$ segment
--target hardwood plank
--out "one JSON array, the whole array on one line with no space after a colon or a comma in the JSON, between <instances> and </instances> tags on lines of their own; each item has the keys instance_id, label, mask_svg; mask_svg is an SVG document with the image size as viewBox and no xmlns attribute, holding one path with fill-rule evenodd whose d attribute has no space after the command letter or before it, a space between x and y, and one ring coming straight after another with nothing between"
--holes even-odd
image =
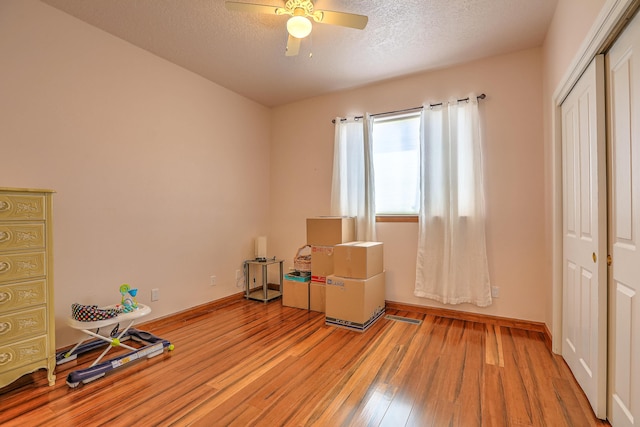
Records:
<instances>
[{"instance_id":1,"label":"hardwood plank","mask_svg":"<svg viewBox=\"0 0 640 427\"><path fill-rule=\"evenodd\" d=\"M325 325L323 314L281 306L279 300L266 304L236 298L219 305L207 305L192 312L148 323L151 332L174 343L176 350L154 358L137 361L96 381L71 389L64 383L68 372L89 365L95 356L83 355L77 361L58 366L56 385L48 388L45 370L37 371L0 391L0 424L9 426L68 425L136 425L187 425L328 426L340 425L369 426L398 425L443 426L530 425L534 426L607 425L593 417L588 402L561 358L550 353L545 343L545 333L492 322L486 323L387 307L388 314L423 320L420 326L381 318L365 334Z\"/></svg>"},{"instance_id":2,"label":"hardwood plank","mask_svg":"<svg viewBox=\"0 0 640 427\"><path fill-rule=\"evenodd\" d=\"M196 427L200 426L205 427L209 427L217 425L224 426L237 426L242 427L254 424L258 420L261 418L262 411L260 409L244 403L239 404L231 402L229 402L230 410L222 417L204 417L192 425Z\"/></svg>"},{"instance_id":3,"label":"hardwood plank","mask_svg":"<svg viewBox=\"0 0 640 427\"><path fill-rule=\"evenodd\" d=\"M367 399L362 408L359 418L361 425L380 425L383 418L388 409L390 404L398 390L398 387L387 384L381 384L379 385L370 387Z\"/></svg>"},{"instance_id":4,"label":"hardwood plank","mask_svg":"<svg viewBox=\"0 0 640 427\"><path fill-rule=\"evenodd\" d=\"M486 365L484 369L484 376L481 407L482 405L482 425L493 426L505 426L509 425L506 403L507 397L505 393L503 374L503 369L497 366L490 365Z\"/></svg>"},{"instance_id":5,"label":"hardwood plank","mask_svg":"<svg viewBox=\"0 0 640 427\"><path fill-rule=\"evenodd\" d=\"M534 418L532 403L531 389L527 387L527 379L530 374L529 368L526 363L526 359L523 359L524 354L520 353L514 347L512 341L508 341L503 348L505 353L502 366L510 369L503 369L504 386L505 392L509 398L505 403L509 422L513 423L517 425L528 426L538 425L541 420ZM510 336L510 330L505 327L505 336Z\"/></svg>"},{"instance_id":6,"label":"hardwood plank","mask_svg":"<svg viewBox=\"0 0 640 427\"><path fill-rule=\"evenodd\" d=\"M502 342L499 325L487 324L486 327L486 350L485 355L486 363L496 366L504 367L504 355L502 347Z\"/></svg>"},{"instance_id":7,"label":"hardwood plank","mask_svg":"<svg viewBox=\"0 0 640 427\"><path fill-rule=\"evenodd\" d=\"M449 364L450 351L446 346L447 342L454 344L459 333L450 330L457 327L454 320L430 316L426 316L414 342L416 347L412 349L413 357L407 360L403 374L396 379L396 384L401 386L383 420L383 424L389 424L406 419L407 425L438 425L443 416L442 411L438 409L442 402L450 402L446 395L450 393L452 383L456 383L456 379L451 377L459 372Z\"/></svg>"},{"instance_id":8,"label":"hardwood plank","mask_svg":"<svg viewBox=\"0 0 640 427\"><path fill-rule=\"evenodd\" d=\"M551 420L558 425L567 425L564 417L559 399L545 399L544 397L551 391L555 392L553 380L561 375L561 368L542 342L539 334L529 332L516 329L505 329L503 344L505 351L511 355L506 358L509 362L508 367L512 377L518 376L522 380L521 393L527 393L528 400L531 411L531 423L535 425L548 424ZM511 384L511 390L515 389L515 384Z\"/></svg>"},{"instance_id":9,"label":"hardwood plank","mask_svg":"<svg viewBox=\"0 0 640 427\"><path fill-rule=\"evenodd\" d=\"M485 344L484 337L484 325L475 323L465 323L465 339L464 358L462 361L456 392L451 401L455 406L450 407L453 411L457 411L457 419L458 425L470 426L481 425L482 419L482 408L481 404L482 390L482 380L484 372L484 364L482 359L483 347Z\"/></svg>"}]
</instances>

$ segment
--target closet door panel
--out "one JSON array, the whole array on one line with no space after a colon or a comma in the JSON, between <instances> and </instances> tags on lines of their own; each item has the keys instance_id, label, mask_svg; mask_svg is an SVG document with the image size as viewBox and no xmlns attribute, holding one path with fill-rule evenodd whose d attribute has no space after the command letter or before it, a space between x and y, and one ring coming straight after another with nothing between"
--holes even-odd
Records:
<instances>
[{"instance_id":1,"label":"closet door panel","mask_svg":"<svg viewBox=\"0 0 640 427\"><path fill-rule=\"evenodd\" d=\"M596 416L606 418L606 345L607 341L606 244L606 190L605 109L604 58L598 55L585 71L562 105L563 217L563 328L562 355L588 398Z\"/></svg>"},{"instance_id":2,"label":"closet door panel","mask_svg":"<svg viewBox=\"0 0 640 427\"><path fill-rule=\"evenodd\" d=\"M609 417L613 426L629 426L640 425L640 254L639 246L640 232L640 61L638 55L640 48L640 18L636 17L615 43L608 54L608 71L610 162L610 213L609 236L612 261L610 272L610 296L609 383Z\"/></svg>"}]
</instances>

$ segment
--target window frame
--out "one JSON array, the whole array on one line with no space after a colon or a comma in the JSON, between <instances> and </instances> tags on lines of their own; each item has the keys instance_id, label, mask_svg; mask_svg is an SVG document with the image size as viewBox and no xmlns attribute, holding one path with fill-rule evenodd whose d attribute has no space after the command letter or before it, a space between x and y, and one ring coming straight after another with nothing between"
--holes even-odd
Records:
<instances>
[{"instance_id":1,"label":"window frame","mask_svg":"<svg viewBox=\"0 0 640 427\"><path fill-rule=\"evenodd\" d=\"M376 222L391 223L418 223L419 215L411 214L404 215L380 214L381 215L376 214Z\"/></svg>"}]
</instances>

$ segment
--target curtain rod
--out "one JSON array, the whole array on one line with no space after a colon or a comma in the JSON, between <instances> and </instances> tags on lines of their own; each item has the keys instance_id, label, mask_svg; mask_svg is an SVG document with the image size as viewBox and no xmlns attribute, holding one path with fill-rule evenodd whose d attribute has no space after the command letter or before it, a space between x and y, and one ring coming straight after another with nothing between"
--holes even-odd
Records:
<instances>
[{"instance_id":1,"label":"curtain rod","mask_svg":"<svg viewBox=\"0 0 640 427\"><path fill-rule=\"evenodd\" d=\"M381 115L408 112L416 110L420 110L424 108L424 105L419 107L414 107L400 110L378 113L372 114L369 116L373 117ZM441 103L429 104L429 107L434 107L443 105L443 102L439 102ZM487 98L485 97L487 96L483 93L476 97L478 100ZM469 101L469 97L466 98L458 99L457 102L462 102ZM363 116L357 116L353 118L357 120L363 118ZM347 120L346 118L342 118L339 120L343 121ZM335 119L333 119L331 123L335 123Z\"/></svg>"}]
</instances>

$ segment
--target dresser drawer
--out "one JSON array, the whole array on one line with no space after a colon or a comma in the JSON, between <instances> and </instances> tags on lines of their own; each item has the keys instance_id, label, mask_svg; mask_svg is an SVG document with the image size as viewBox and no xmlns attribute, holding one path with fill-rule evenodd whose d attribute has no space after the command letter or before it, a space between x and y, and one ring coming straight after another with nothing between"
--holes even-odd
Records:
<instances>
[{"instance_id":1,"label":"dresser drawer","mask_svg":"<svg viewBox=\"0 0 640 427\"><path fill-rule=\"evenodd\" d=\"M45 247L45 223L24 224L0 223L0 251L22 249L37 249Z\"/></svg>"},{"instance_id":2,"label":"dresser drawer","mask_svg":"<svg viewBox=\"0 0 640 427\"><path fill-rule=\"evenodd\" d=\"M35 309L0 315L0 342L5 343L24 339L28 337L45 333L47 324L46 319L46 307L41 307Z\"/></svg>"},{"instance_id":3,"label":"dresser drawer","mask_svg":"<svg viewBox=\"0 0 640 427\"><path fill-rule=\"evenodd\" d=\"M12 194L0 194L0 220L41 220L45 218L45 200L44 196L40 195Z\"/></svg>"},{"instance_id":4,"label":"dresser drawer","mask_svg":"<svg viewBox=\"0 0 640 427\"><path fill-rule=\"evenodd\" d=\"M0 372L4 372L47 358L47 339L45 335L38 337L18 342L8 345L0 345Z\"/></svg>"},{"instance_id":5,"label":"dresser drawer","mask_svg":"<svg viewBox=\"0 0 640 427\"><path fill-rule=\"evenodd\" d=\"M46 303L46 280L38 280L34 281L7 285L0 285L0 314L13 310L19 309Z\"/></svg>"},{"instance_id":6,"label":"dresser drawer","mask_svg":"<svg viewBox=\"0 0 640 427\"><path fill-rule=\"evenodd\" d=\"M45 261L45 252L32 252L34 253L12 254L0 255L0 283L4 283L15 280L33 278L45 275L46 268Z\"/></svg>"}]
</instances>

